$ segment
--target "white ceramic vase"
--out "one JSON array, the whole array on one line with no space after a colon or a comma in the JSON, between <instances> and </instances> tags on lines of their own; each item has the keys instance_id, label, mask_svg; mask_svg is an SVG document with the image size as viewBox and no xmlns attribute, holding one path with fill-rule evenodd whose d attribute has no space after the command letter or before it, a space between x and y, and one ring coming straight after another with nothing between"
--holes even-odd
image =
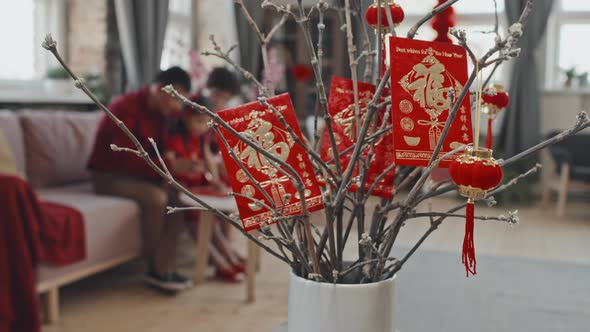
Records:
<instances>
[{"instance_id":1,"label":"white ceramic vase","mask_svg":"<svg viewBox=\"0 0 590 332\"><path fill-rule=\"evenodd\" d=\"M288 332L359 332L363 331L378 332L395 332L394 305L394 291L395 277L381 282L368 284L342 284L320 283L301 278L291 273L290 281L288 311Z\"/></svg>"}]
</instances>

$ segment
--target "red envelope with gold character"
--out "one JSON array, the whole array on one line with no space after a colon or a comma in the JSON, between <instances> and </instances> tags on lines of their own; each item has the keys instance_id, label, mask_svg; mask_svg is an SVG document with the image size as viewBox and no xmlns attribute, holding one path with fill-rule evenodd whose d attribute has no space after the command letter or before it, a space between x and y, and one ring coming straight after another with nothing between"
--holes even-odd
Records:
<instances>
[{"instance_id":1,"label":"red envelope with gold character","mask_svg":"<svg viewBox=\"0 0 590 332\"><path fill-rule=\"evenodd\" d=\"M283 211L281 215L285 216L294 215L302 213L302 206L299 193L290 178L276 169L272 161L220 126L220 132L242 164L272 200L272 202L265 198L264 194L255 186L246 173L232 157L226 148L221 150L233 191L246 197L235 196L236 201L244 229L248 231L259 228L261 223L270 221L274 213L252 200L259 200L271 208L273 203L278 211ZM290 165L301 177L305 186L304 193L306 206L309 212L317 211L323 208L323 199L309 157L304 148L296 143L286 128L272 110L257 101L235 108L216 112L220 117L239 133L257 142L258 146ZM302 141L302 136L290 98L287 93L268 99L268 103L276 108L283 116L287 123ZM222 139L217 137L220 146L224 146Z\"/></svg>"},{"instance_id":2,"label":"red envelope with gold character","mask_svg":"<svg viewBox=\"0 0 590 332\"><path fill-rule=\"evenodd\" d=\"M437 145L449 114L451 103L449 90L453 90L457 99L468 79L466 50L460 46L444 43L414 40L390 36L390 59L391 73L393 134L396 165L427 166ZM469 95L463 101L444 141L439 156L464 144L472 143L473 139ZM452 158L441 161L439 167L448 167Z\"/></svg>"},{"instance_id":3,"label":"red envelope with gold character","mask_svg":"<svg viewBox=\"0 0 590 332\"><path fill-rule=\"evenodd\" d=\"M349 79L338 77L332 77L329 99L329 112L332 118L332 124L343 173L348 165L356 142L356 129L353 81ZM393 151L391 146L392 138L391 130L378 138L375 143L373 160L369 166L365 187L365 193L372 186L379 175L389 166L393 164L394 160ZM360 110L360 119L362 124L366 119L367 105L372 99L376 90L375 85L358 81L358 90ZM392 169L376 184L372 195L388 198L392 198L394 181L395 169ZM334 155L327 130L325 130L322 139L322 149L321 154L322 160L329 162L330 166L335 170ZM372 126L369 131L368 136L378 130L384 119L386 108L377 111L377 127ZM389 91L385 90L378 102L383 102ZM362 158L366 158L369 152L369 147L362 151ZM349 190L355 192L359 189L354 183ZM358 165L356 167L353 176L359 176ZM383 127L388 127L389 122Z\"/></svg>"}]
</instances>

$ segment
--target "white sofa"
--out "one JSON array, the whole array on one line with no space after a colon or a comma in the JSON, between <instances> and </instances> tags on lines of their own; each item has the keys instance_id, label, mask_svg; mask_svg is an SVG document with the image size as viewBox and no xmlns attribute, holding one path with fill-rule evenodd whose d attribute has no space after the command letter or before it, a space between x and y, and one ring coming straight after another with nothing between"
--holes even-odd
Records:
<instances>
[{"instance_id":1,"label":"white sofa","mask_svg":"<svg viewBox=\"0 0 590 332\"><path fill-rule=\"evenodd\" d=\"M93 192L89 173L86 169L86 163L90 153L99 121L103 115L99 112L24 111L0 111L0 129L7 138L20 170L34 187L36 192L42 201L50 201L74 207L83 214L87 247L87 257L83 261L62 267L46 265L39 266L37 270L37 292L43 295L46 321L50 323L59 320L59 287L139 257L141 251L140 222L140 210L133 201L117 197L99 196Z\"/></svg>"}]
</instances>

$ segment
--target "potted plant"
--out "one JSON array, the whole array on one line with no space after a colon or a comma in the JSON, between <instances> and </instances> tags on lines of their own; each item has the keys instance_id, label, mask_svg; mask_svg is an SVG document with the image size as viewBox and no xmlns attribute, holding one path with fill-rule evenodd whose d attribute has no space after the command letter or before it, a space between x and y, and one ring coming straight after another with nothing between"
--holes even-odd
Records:
<instances>
[{"instance_id":1,"label":"potted plant","mask_svg":"<svg viewBox=\"0 0 590 332\"><path fill-rule=\"evenodd\" d=\"M73 91L69 75L67 71L62 67L52 67L47 70L45 74L43 84L47 92L51 94L57 94L61 95L70 93Z\"/></svg>"},{"instance_id":2,"label":"potted plant","mask_svg":"<svg viewBox=\"0 0 590 332\"><path fill-rule=\"evenodd\" d=\"M251 106L262 105L284 129L285 140L278 145L274 134L256 135L253 130L239 132L218 114L201 105L189 101L169 86L163 89L197 111L211 116L213 126L236 168L236 175L249 189L231 194L254 210L265 210L273 217L257 225L257 231L248 232L240 223L244 216L228 215L214 209L176 181L163 165L153 161L146 152L146 148L136 143L136 150L112 148L123 153L135 153L178 190L192 198L198 205L212 211L270 254L291 266L288 330L292 332L325 331L356 331L391 332L396 328L393 314L395 276L432 232L449 217L464 216L459 211L473 203L474 198L447 211L416 212L428 199L459 189L449 180L427 186L430 174L439 164L465 148L462 144L454 145L454 149L441 157L439 152L453 120L462 116L461 104L479 72L486 67L517 56L516 42L522 34L523 23L532 9L532 1L525 7L520 21L510 27L506 38L497 38L490 51L480 59L469 53L478 63L461 89L444 95L452 101L445 111L448 117L441 131L434 115L426 124L434 128L428 135L438 139L424 167L398 167L394 164L375 164L375 146L382 136L392 133L387 112L376 112L392 103L385 95L385 86L389 84L390 70L384 67L373 68L374 60L382 61L381 37L376 50L369 49L359 53L355 48L352 24L354 8L349 0L338 6L345 24L354 100L344 111L353 116L338 115L342 125L355 124L348 127L353 141L349 149L348 165L340 162L337 142L328 103L328 98L321 69L323 50L315 48L308 18L310 13L300 2L294 8L265 0L261 5L275 11L282 19L268 34L263 34L246 9L242 0L235 0L236 5L248 21L259 40L263 60L267 59L268 45L273 33L288 19L296 19L305 37L320 105L316 117L326 118L326 132L330 148L324 149L318 144L306 144L296 128L270 102L275 90L270 82L261 82L252 74L232 61L227 51L220 48L212 37L213 51L204 53L221 58L239 70L260 92L260 98ZM324 223L314 223L306 206L307 189L302 176L277 147L294 146L304 150L312 164L314 175L323 181L322 198ZM590 126L586 113L581 112L574 127L513 157L498 161L478 159L477 155L490 155L490 151L471 150L453 163L472 160L483 168L491 161L495 169L504 168L552 143ZM405 223L417 217L428 217L431 221L430 227L408 252L399 257L391 257L391 251ZM237 150L227 143L231 139L248 149L251 154L263 161L268 173L285 175L269 182L268 191L253 177L251 165L236 154ZM477 193L479 199L494 203L493 195L503 192L519 180L537 171L537 166L524 173L514 176L496 189L477 191L461 182L459 190ZM404 15L395 3L377 3L373 6L385 5L390 11L376 11L376 22L389 22L376 27L376 34L381 35ZM393 192L376 199L377 205L367 204L376 186L366 187L371 174L378 175L371 180L375 184L396 168ZM357 89L360 85L357 65L362 59L368 68L363 74L364 81L376 82L373 94L361 104ZM319 19L317 30L320 49L324 38L323 14L330 9L325 1L319 0L312 10L317 12ZM285 205L276 205L277 200L294 200L299 212L293 214L284 209ZM484 219L512 223L519 219L514 212L504 215ZM55 42L49 35L43 46L64 63L57 51ZM359 244L355 257L344 257L344 248L353 242ZM422 24L433 16L429 13L408 32L407 39L412 39ZM463 47L468 48L465 33L454 29L452 33ZM391 106L404 113L412 113L412 104L408 102ZM283 192L278 183L290 183L296 190L295 194ZM433 10L434 16L459 0L451 0ZM77 84L88 96L93 95L74 74ZM111 120L119 121L107 108L98 104ZM402 120L402 130L410 129L415 123ZM257 200L250 194L257 190L266 198ZM410 137L406 144L417 144L420 138ZM462 168L464 172L472 172L468 161ZM321 156L325 151L334 156L328 160ZM367 48L369 35L362 34L357 38L365 39ZM316 125L313 136L320 137L321 133ZM408 195L396 195L403 189L408 189ZM485 217L473 215L468 220L477 220ZM122 124L122 128L133 140L133 136ZM391 150L390 142L382 145ZM350 232L354 226L358 234ZM303 153L296 158L305 159Z\"/></svg>"},{"instance_id":3,"label":"potted plant","mask_svg":"<svg viewBox=\"0 0 590 332\"><path fill-rule=\"evenodd\" d=\"M576 70L575 66L572 67L566 70L564 70L564 72L566 76L565 87L570 88L572 87L573 82L576 77Z\"/></svg>"}]
</instances>

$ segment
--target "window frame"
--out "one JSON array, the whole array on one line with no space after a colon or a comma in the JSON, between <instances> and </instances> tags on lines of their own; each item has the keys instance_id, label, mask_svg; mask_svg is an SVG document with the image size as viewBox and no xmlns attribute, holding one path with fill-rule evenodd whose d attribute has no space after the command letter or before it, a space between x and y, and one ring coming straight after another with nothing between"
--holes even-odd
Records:
<instances>
[{"instance_id":1,"label":"window frame","mask_svg":"<svg viewBox=\"0 0 590 332\"><path fill-rule=\"evenodd\" d=\"M36 82L41 81L46 70L52 65L50 57L43 56L48 52L42 48L41 44L46 34L50 32L59 43L59 49L67 49L67 11L66 0L34 0L32 1L41 3L42 10L35 10L33 16L34 21L41 24L36 24L33 31L33 37L36 42L33 50L35 62L35 70L38 74L38 78L28 79L4 79L0 78L0 86L4 85L25 84L28 82Z\"/></svg>"},{"instance_id":2,"label":"window frame","mask_svg":"<svg viewBox=\"0 0 590 332\"><path fill-rule=\"evenodd\" d=\"M460 29L472 26L485 25L489 22L493 26L495 23L495 13L493 12L474 12L460 13L456 14L456 22L455 27ZM494 82L508 86L510 78L508 74L510 66L510 61L501 66L496 74L501 78ZM505 7L498 13L499 30L502 36L508 28L508 21L505 14ZM412 26L425 15L423 14L418 14L410 13L405 16L404 22ZM395 31L402 37L406 35L407 31ZM469 46L469 35L467 35L467 42ZM422 26L430 24L430 20ZM489 45L490 48L495 45Z\"/></svg>"},{"instance_id":3,"label":"window frame","mask_svg":"<svg viewBox=\"0 0 590 332\"><path fill-rule=\"evenodd\" d=\"M563 89L560 78L562 74L559 67L560 61L560 40L559 36L563 25L572 24L586 24L590 26L590 10L582 11L566 11L563 7L562 0L555 0L549 20L546 34L545 63L544 61L545 71L545 76L544 85L546 90L559 90Z\"/></svg>"},{"instance_id":4,"label":"window frame","mask_svg":"<svg viewBox=\"0 0 590 332\"><path fill-rule=\"evenodd\" d=\"M175 26L184 26L188 33L188 43L189 44L185 45L188 49L193 48L195 27L194 26L193 16L195 12L196 5L194 0L187 0L188 8L186 8L186 12L179 12L173 10L173 4L171 0L168 10L168 18L166 36L169 28ZM176 65L176 63L165 64L161 58L160 65L161 69L167 69L163 68L172 65ZM164 47L166 47L166 37L164 43ZM164 49L162 52L163 56L165 51ZM187 70L190 68L185 68L183 69ZM187 65L191 65L188 62Z\"/></svg>"},{"instance_id":5,"label":"window frame","mask_svg":"<svg viewBox=\"0 0 590 332\"><path fill-rule=\"evenodd\" d=\"M62 96L55 95L55 91L46 91L47 84L43 82L45 72L50 66L55 65L52 61L50 56L44 56L48 52L42 48L41 44L46 34L50 31L54 38L59 42L58 47L61 49L67 49L67 9L66 0L33 0L36 2L41 2L42 10L35 10L33 17L34 21L41 24L36 24L33 31L33 37L36 42L33 51L34 52L36 77L31 79L4 79L0 78L0 102L17 103L41 102L44 100L54 100L56 101L64 99L65 103L72 99L80 99L77 94L67 93Z\"/></svg>"}]
</instances>

